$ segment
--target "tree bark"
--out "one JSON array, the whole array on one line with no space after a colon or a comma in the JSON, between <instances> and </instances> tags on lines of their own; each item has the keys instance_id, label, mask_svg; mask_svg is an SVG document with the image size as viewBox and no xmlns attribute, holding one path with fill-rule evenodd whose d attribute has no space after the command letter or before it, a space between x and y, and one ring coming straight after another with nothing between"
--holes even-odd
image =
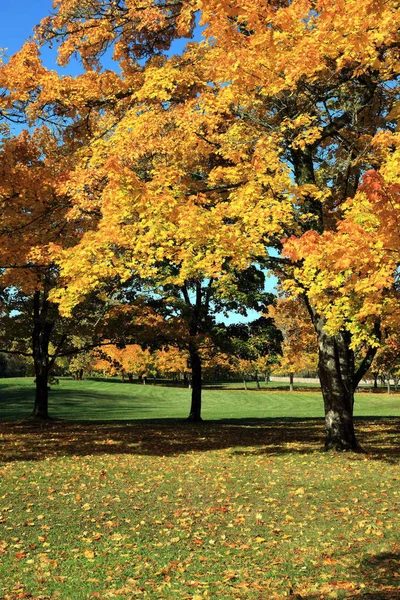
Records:
<instances>
[{"instance_id":1,"label":"tree bark","mask_svg":"<svg viewBox=\"0 0 400 600\"><path fill-rule=\"evenodd\" d=\"M259 390L261 389L261 388L259 379L257 370L255 373L256 382L258 391Z\"/></svg>"},{"instance_id":2,"label":"tree bark","mask_svg":"<svg viewBox=\"0 0 400 600\"><path fill-rule=\"evenodd\" d=\"M377 350L372 347L356 372L355 367L355 360L354 353L350 347L351 337L347 332L340 332L334 336L328 334L324 327L324 320L312 312L313 321L318 338L319 356L318 372L324 401L325 421L326 430L325 449L358 451L360 448L355 435L353 418L354 400L354 393L361 379L368 369Z\"/></svg>"},{"instance_id":3,"label":"tree bark","mask_svg":"<svg viewBox=\"0 0 400 600\"><path fill-rule=\"evenodd\" d=\"M343 342L340 335L334 337L321 334L319 341L319 363L318 370L324 402L326 434L325 449L348 450L358 450L358 443L355 436L353 418L354 396L354 388L352 380L352 353Z\"/></svg>"},{"instance_id":4,"label":"tree bark","mask_svg":"<svg viewBox=\"0 0 400 600\"><path fill-rule=\"evenodd\" d=\"M44 420L49 418L48 409L48 373L44 372L38 373L35 367L36 374L35 385L36 383L35 394L34 408L31 416L35 418Z\"/></svg>"},{"instance_id":5,"label":"tree bark","mask_svg":"<svg viewBox=\"0 0 400 600\"><path fill-rule=\"evenodd\" d=\"M39 419L48 419L48 380L50 368L49 359L49 347L51 332L55 323L47 319L49 306L46 297L41 300L41 294L38 290L34 295L33 300L33 319L34 323L32 335L32 350L36 380L35 400L32 417Z\"/></svg>"},{"instance_id":6,"label":"tree bark","mask_svg":"<svg viewBox=\"0 0 400 600\"><path fill-rule=\"evenodd\" d=\"M293 373L289 373L289 380L290 388L290 392L293 392L294 390L294 375Z\"/></svg>"},{"instance_id":7,"label":"tree bark","mask_svg":"<svg viewBox=\"0 0 400 600\"><path fill-rule=\"evenodd\" d=\"M391 386L390 377L390 373L388 373L387 376L387 393L390 394L391 394Z\"/></svg>"},{"instance_id":8,"label":"tree bark","mask_svg":"<svg viewBox=\"0 0 400 600\"><path fill-rule=\"evenodd\" d=\"M202 386L202 369L201 358L198 349L195 344L189 344L189 351L191 366L192 391L191 396L191 407L188 419L190 421L197 422L202 421L201 414Z\"/></svg>"}]
</instances>

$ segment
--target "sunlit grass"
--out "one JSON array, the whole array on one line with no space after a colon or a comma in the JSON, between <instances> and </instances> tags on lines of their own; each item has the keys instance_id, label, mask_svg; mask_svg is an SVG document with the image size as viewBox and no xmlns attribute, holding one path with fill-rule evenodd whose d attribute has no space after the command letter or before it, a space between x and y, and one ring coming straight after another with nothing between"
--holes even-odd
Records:
<instances>
[{"instance_id":1,"label":"sunlit grass","mask_svg":"<svg viewBox=\"0 0 400 600\"><path fill-rule=\"evenodd\" d=\"M145 385L122 383L115 379L98 379L83 381L76 381L61 379L58 385L53 386L50 395L50 412L53 417L71 420L118 420L166 418L182 419L188 416L190 404L190 390L181 386ZM300 387L292 393L280 385L270 383L257 390L253 381L253 388L246 391L242 389L240 383L220 384L204 388L203 394L203 418L209 420L219 419L266 418L286 417L290 418L323 417L323 407L322 396L318 388ZM33 379L0 379L0 420L17 420L28 416L32 410L34 395L34 386ZM356 396L355 413L359 416L400 416L400 394L375 394L362 392Z\"/></svg>"},{"instance_id":2,"label":"sunlit grass","mask_svg":"<svg viewBox=\"0 0 400 600\"><path fill-rule=\"evenodd\" d=\"M327 454L322 451L323 439L322 400L319 391L300 392L211 389L204 392L204 417L211 420L195 425L182 420L188 413L190 392L180 388L121 384L115 381L63 381L51 393L51 413L59 419L42 425L22 420L30 412L33 399L32 380L1 380L3 416L21 421L0 423L0 600L84 600L92 598L208 599L279 600L292 597L310 600L355 598L381 600L398 599L399 532L399 418L399 396L359 394L357 432L368 454Z\"/></svg>"}]
</instances>

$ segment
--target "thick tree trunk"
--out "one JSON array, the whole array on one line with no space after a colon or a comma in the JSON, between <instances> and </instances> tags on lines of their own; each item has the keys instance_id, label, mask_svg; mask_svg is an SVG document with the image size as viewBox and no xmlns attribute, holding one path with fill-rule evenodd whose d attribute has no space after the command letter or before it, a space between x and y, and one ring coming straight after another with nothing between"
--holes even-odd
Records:
<instances>
[{"instance_id":1,"label":"thick tree trunk","mask_svg":"<svg viewBox=\"0 0 400 600\"><path fill-rule=\"evenodd\" d=\"M293 392L294 390L294 374L292 373L290 373L289 376L290 392Z\"/></svg>"},{"instance_id":2,"label":"thick tree trunk","mask_svg":"<svg viewBox=\"0 0 400 600\"><path fill-rule=\"evenodd\" d=\"M354 395L355 385L354 355L344 334L333 336L326 333L322 323L318 323L317 328L319 351L319 363L318 370L324 402L326 432L325 449L348 450L355 450L359 449L358 443L355 436L353 420Z\"/></svg>"},{"instance_id":3,"label":"thick tree trunk","mask_svg":"<svg viewBox=\"0 0 400 600\"><path fill-rule=\"evenodd\" d=\"M376 392L378 391L378 373L373 373L374 383L373 387L373 391Z\"/></svg>"},{"instance_id":4,"label":"thick tree trunk","mask_svg":"<svg viewBox=\"0 0 400 600\"><path fill-rule=\"evenodd\" d=\"M201 415L202 378L202 369L201 358L198 349L194 344L190 344L189 348L190 360L191 364L192 384L191 407L188 419L189 421L198 422L202 420Z\"/></svg>"},{"instance_id":5,"label":"thick tree trunk","mask_svg":"<svg viewBox=\"0 0 400 600\"><path fill-rule=\"evenodd\" d=\"M36 382L35 397L34 408L32 413L32 417L39 419L49 419L48 408L48 374L45 370L40 373L36 372Z\"/></svg>"},{"instance_id":6,"label":"thick tree trunk","mask_svg":"<svg viewBox=\"0 0 400 600\"><path fill-rule=\"evenodd\" d=\"M255 375L257 387L258 390L262 389L261 388L260 383L258 375L258 372L256 371Z\"/></svg>"}]
</instances>

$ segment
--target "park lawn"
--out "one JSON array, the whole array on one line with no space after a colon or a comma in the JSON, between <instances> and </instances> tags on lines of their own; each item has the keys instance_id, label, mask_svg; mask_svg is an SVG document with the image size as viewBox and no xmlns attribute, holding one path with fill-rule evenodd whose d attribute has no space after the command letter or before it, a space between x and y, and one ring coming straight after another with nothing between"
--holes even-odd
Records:
<instances>
[{"instance_id":1,"label":"park lawn","mask_svg":"<svg viewBox=\"0 0 400 600\"><path fill-rule=\"evenodd\" d=\"M180 386L146 385L123 383L115 378L107 379L91 379L84 381L76 381L69 379L60 379L59 384L52 386L49 399L49 409L52 416L59 419L96 421L111 420L185 418L189 414L190 402L190 391ZM207 385L203 392L203 417L208 420L221 419L298 418L310 418L324 417L321 390L299 385L292 394L280 383L262 384L262 390L255 389L255 382L250 383L253 387L246 392L239 383ZM13 379L0 379L0 421L13 421L25 418L31 413L34 399L34 387L33 378L15 378ZM363 392L356 395L355 412L356 416L400 416L400 394L376 394Z\"/></svg>"},{"instance_id":2,"label":"park lawn","mask_svg":"<svg viewBox=\"0 0 400 600\"><path fill-rule=\"evenodd\" d=\"M52 400L52 412L61 419L41 426L25 421L0 423L1 456L0 474L0 600L27 598L34 600L80 600L92 598L212 599L355 598L382 600L398 598L400 549L399 538L399 419L388 416L391 409L398 416L398 397L370 398L362 393L357 400L364 415L356 421L359 438L369 454L322 453L323 431L319 393L248 392L207 389L204 399L205 411L213 420L193 425L178 419L188 412L187 390L96 381L61 383ZM17 413L18 398L27 403L32 389L21 387L21 382L3 382L2 402ZM76 420L84 414L86 422Z\"/></svg>"}]
</instances>

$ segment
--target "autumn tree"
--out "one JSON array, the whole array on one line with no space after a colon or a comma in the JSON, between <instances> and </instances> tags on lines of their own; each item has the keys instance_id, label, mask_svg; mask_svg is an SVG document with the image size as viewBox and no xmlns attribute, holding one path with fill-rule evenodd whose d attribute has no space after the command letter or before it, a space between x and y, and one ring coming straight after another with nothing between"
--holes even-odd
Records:
<instances>
[{"instance_id":1,"label":"autumn tree","mask_svg":"<svg viewBox=\"0 0 400 600\"><path fill-rule=\"evenodd\" d=\"M394 380L395 389L397 389L400 376L400 341L397 333L385 336L371 366L370 371L374 378L374 389L377 390L377 380L379 376L383 382L386 382L388 392L390 395L391 389L391 379Z\"/></svg>"},{"instance_id":2,"label":"autumn tree","mask_svg":"<svg viewBox=\"0 0 400 600\"><path fill-rule=\"evenodd\" d=\"M48 387L49 377L58 357L71 356L84 350L86 345L92 346L100 343L106 310L106 303L93 296L87 296L85 302L76 307L68 318L62 317L56 305L49 300L50 292L60 284L60 271L51 256L51 245L66 246L74 243L85 229L84 221L66 220L66 214L70 207L68 195L57 193L57 184L65 177L70 164L70 157L57 135L47 127L43 126L30 133L26 130L15 136L5 136L0 147L0 169L1 173L0 196L2 207L0 218L0 285L7 296L4 302L6 308L1 318L0 347L2 352L32 359L35 373L35 400L32 417L48 418Z\"/></svg>"},{"instance_id":3,"label":"autumn tree","mask_svg":"<svg viewBox=\"0 0 400 600\"><path fill-rule=\"evenodd\" d=\"M272 319L268 317L261 317L253 321L246 323L232 324L227 327L227 342L224 348L227 353L232 357L233 369L240 373L243 379L245 388L247 389L246 378L250 374L255 375L258 389L260 387L258 375L259 370L268 368L268 365L274 363L281 352L282 335L275 325Z\"/></svg>"},{"instance_id":4,"label":"autumn tree","mask_svg":"<svg viewBox=\"0 0 400 600\"><path fill-rule=\"evenodd\" d=\"M93 287L104 272L133 269L160 282L160 263L171 265L168 282L181 287L185 281L217 281L220 293L230 293L233 269L246 269L252 261L274 270L289 292L304 299L318 337L320 378L324 399L328 448L357 449L353 421L354 390L371 363L379 341L380 321L398 302L395 278L398 261L398 143L397 122L398 36L399 9L395 0L359 2L315 0L219 3L209 0L164 3L146 0L139 6L134 1L88 0L83 11L79 0L61 0L54 15L44 21L38 31L39 40L59 43L59 62L64 65L74 53L80 56L87 72L71 81L37 67L41 88L27 73L16 82L30 94L32 112L68 117L78 131L81 123L90 122L93 136L67 185L77 211L101 211L101 220L78 248L62 257L65 275L71 279L68 304L79 301L78 286L88 282ZM192 35L197 10L205 27L206 42L189 44L182 56L168 58L165 54L174 39ZM37 50L29 44L14 61L14 66L38 63ZM119 72L101 71L101 56L111 47ZM124 240L132 263L120 263L109 249ZM355 352L364 347L364 359L356 369ZM104 260L93 263L87 258L101 253ZM72 274L72 264L87 265ZM366 251L361 261L357 245Z\"/></svg>"},{"instance_id":5,"label":"autumn tree","mask_svg":"<svg viewBox=\"0 0 400 600\"><path fill-rule=\"evenodd\" d=\"M290 298L280 297L275 306L271 306L268 313L275 323L277 327L281 332L283 337L282 348L282 353L278 360L274 370L275 373L289 375L290 385L290 391L293 391L293 382L294 374L302 370L315 369L318 361L318 355L317 340L314 328L306 307L301 298L296 300Z\"/></svg>"}]
</instances>

